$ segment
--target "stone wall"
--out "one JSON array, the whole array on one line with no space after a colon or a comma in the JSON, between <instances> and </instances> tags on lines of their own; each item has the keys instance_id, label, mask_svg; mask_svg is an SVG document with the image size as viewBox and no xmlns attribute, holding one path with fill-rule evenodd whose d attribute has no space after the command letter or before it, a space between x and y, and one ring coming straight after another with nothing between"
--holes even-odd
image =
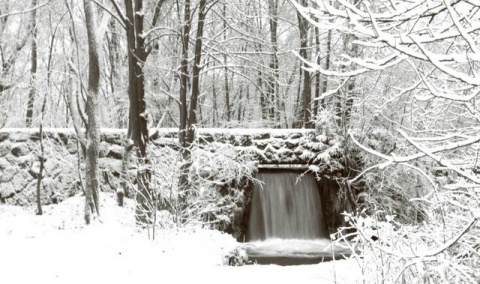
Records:
<instances>
[{"instance_id":1,"label":"stone wall","mask_svg":"<svg viewBox=\"0 0 480 284\"><path fill-rule=\"evenodd\" d=\"M235 145L239 150L239 155L243 151L253 152L259 164L274 166L280 164L285 165L308 165L325 174L332 174L343 169L339 157L340 143L334 139L317 134L312 130L293 129L288 130L256 129L198 129L197 134L199 144L208 143L225 143ZM40 153L39 133L38 129L0 129L0 202L19 205L27 205L35 202L35 194L40 162L38 157ZM42 194L42 204L58 203L80 191L78 163L79 154L75 132L71 129L45 129L44 134L45 164ZM126 131L119 129L102 129L99 157L99 163L101 175L100 182L103 191L113 191L119 186L123 149L122 144ZM177 129L158 129L150 131L150 147L168 147L179 148L177 140Z\"/></svg>"},{"instance_id":2,"label":"stone wall","mask_svg":"<svg viewBox=\"0 0 480 284\"><path fill-rule=\"evenodd\" d=\"M40 151L39 134L38 129L0 129L0 202L18 205L25 205L35 202L35 193L40 164L39 159ZM79 156L76 137L74 131L69 129L47 129L44 133L45 160L42 187L42 204L57 203L81 190L79 186L78 161ZM124 131L120 130L113 131L103 131L99 154L100 162L102 190L114 190L117 182L113 177L119 176L123 149L121 145Z\"/></svg>"}]
</instances>

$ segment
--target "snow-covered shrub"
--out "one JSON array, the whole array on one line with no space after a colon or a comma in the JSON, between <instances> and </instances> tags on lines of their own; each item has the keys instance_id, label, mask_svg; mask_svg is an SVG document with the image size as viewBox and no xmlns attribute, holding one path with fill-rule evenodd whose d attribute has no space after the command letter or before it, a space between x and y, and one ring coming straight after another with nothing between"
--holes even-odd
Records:
<instances>
[{"instance_id":1,"label":"snow-covered shrub","mask_svg":"<svg viewBox=\"0 0 480 284\"><path fill-rule=\"evenodd\" d=\"M419 198L425 195L431 187L425 180L425 178L418 171L406 167L400 166L398 167L388 167L384 169L379 169L366 173L362 180L365 190L358 195L358 200L361 208L368 214L379 214L380 216L389 215L395 215L398 222L406 224L416 224L426 219L426 203Z\"/></svg>"},{"instance_id":2,"label":"snow-covered shrub","mask_svg":"<svg viewBox=\"0 0 480 284\"><path fill-rule=\"evenodd\" d=\"M469 189L463 189L456 191L433 192L423 200L429 205L425 213L428 214L428 221L417 224L403 224L397 221L398 216L390 215L380 211L371 215L362 213L355 216L351 214L344 214L347 220L353 230L340 230L335 237L339 240L350 239L351 249L353 253L352 257L357 259L362 269L365 283L480 283L480 206L479 193Z\"/></svg>"},{"instance_id":3,"label":"snow-covered shrub","mask_svg":"<svg viewBox=\"0 0 480 284\"><path fill-rule=\"evenodd\" d=\"M240 150L229 144L215 143L211 143L197 148L192 154L192 163L189 174L191 188L194 194L190 195L190 199L188 202L190 209L192 221L201 223L206 226L230 233L237 238L240 234L240 225L245 207L247 201L245 191L249 186L257 169L257 162L252 153Z\"/></svg>"},{"instance_id":4,"label":"snow-covered shrub","mask_svg":"<svg viewBox=\"0 0 480 284\"><path fill-rule=\"evenodd\" d=\"M242 266L248 264L252 264L252 261L249 261L249 258L247 252L245 248L241 246L238 246L233 250L228 253L224 256L224 265L233 266Z\"/></svg>"},{"instance_id":5,"label":"snow-covered shrub","mask_svg":"<svg viewBox=\"0 0 480 284\"><path fill-rule=\"evenodd\" d=\"M157 207L162 213L155 216L155 223L162 228L175 226L196 225L217 229L230 233L236 237L240 234L240 227L246 202L244 191L252 180L257 168L257 163L252 153L240 150L231 145L219 143L211 143L203 145L197 145L192 149L188 175L189 183L188 192L179 192L179 183L180 173L183 161L180 152L170 147L157 148L149 156L152 175L151 187ZM186 197L185 203L181 203L180 197L183 193Z\"/></svg>"}]
</instances>

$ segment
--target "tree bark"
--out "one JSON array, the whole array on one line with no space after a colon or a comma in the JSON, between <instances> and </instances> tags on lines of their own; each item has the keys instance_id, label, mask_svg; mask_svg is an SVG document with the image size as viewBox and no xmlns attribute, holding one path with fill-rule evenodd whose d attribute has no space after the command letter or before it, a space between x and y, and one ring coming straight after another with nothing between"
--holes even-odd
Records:
<instances>
[{"instance_id":1,"label":"tree bark","mask_svg":"<svg viewBox=\"0 0 480 284\"><path fill-rule=\"evenodd\" d=\"M186 99L186 83L188 82L187 73L182 72L183 79L182 84L184 84L180 91L181 104L186 104L180 109L183 110L181 120L182 124L180 130L180 143L182 143L182 156L183 162L181 168L179 184L180 191L179 196L180 209L183 211L187 206L186 201L190 192L190 188L188 174L192 163L191 158L191 145L195 138L195 125L197 121L196 113L198 101L198 97L200 93L200 80L201 62L203 45L202 40L203 36L204 24L206 13L206 0L200 0L199 5L198 15L197 32L195 41L194 62L192 69L192 77L190 101L190 105L187 114ZM188 44L190 29L190 1L186 0L185 5L184 25L183 29L182 68L184 71L188 71ZM181 219L176 221L184 222L185 220Z\"/></svg>"},{"instance_id":2,"label":"tree bark","mask_svg":"<svg viewBox=\"0 0 480 284\"><path fill-rule=\"evenodd\" d=\"M98 98L100 73L98 43L96 29L96 23L94 11L90 0L84 0L84 6L87 30L88 42L89 66L88 90L86 108L88 119L87 136L86 165L85 220L88 225L91 219L90 214L93 213L100 214L99 193L99 183L98 179L99 175L98 162L99 145L100 141L99 122L98 116L99 112Z\"/></svg>"},{"instance_id":3,"label":"tree bark","mask_svg":"<svg viewBox=\"0 0 480 284\"><path fill-rule=\"evenodd\" d=\"M278 26L278 0L269 0L268 7L269 11L270 41L272 54L270 60L270 70L273 74L269 76L268 91L269 110L268 111L270 119L279 121L280 117L280 110L279 87L278 83L279 81L279 66L277 54L278 50L277 34Z\"/></svg>"},{"instance_id":4,"label":"tree bark","mask_svg":"<svg viewBox=\"0 0 480 284\"><path fill-rule=\"evenodd\" d=\"M224 90L225 98L226 116L227 122L231 122L231 115L232 115L230 99L229 84L228 79L227 54L225 53L223 54L224 64ZM226 34L227 28L226 17L227 15L226 10L227 4L223 4L223 15L222 15L224 20L223 23L224 34L223 35L223 39L225 42L227 38Z\"/></svg>"},{"instance_id":5,"label":"tree bark","mask_svg":"<svg viewBox=\"0 0 480 284\"><path fill-rule=\"evenodd\" d=\"M30 87L27 104L26 121L26 127L31 127L32 123L34 103L36 91L36 83L37 61L37 25L36 21L37 17L37 9L33 9L31 13L31 30L32 34L31 49L31 65L30 76L31 74L30 83ZM35 7L37 6L37 0L32 0L32 6Z\"/></svg>"},{"instance_id":6,"label":"tree bark","mask_svg":"<svg viewBox=\"0 0 480 284\"><path fill-rule=\"evenodd\" d=\"M325 70L329 70L330 68L331 53L332 39L332 32L330 29L328 32L327 38L327 42L326 46L327 48L326 55ZM322 85L321 89L320 94L324 94L327 91L328 87L328 77L326 76L322 76L323 80L322 81ZM321 99L320 102L320 108L323 109L326 107L325 99Z\"/></svg>"},{"instance_id":7,"label":"tree bark","mask_svg":"<svg viewBox=\"0 0 480 284\"><path fill-rule=\"evenodd\" d=\"M144 74L143 67L148 54L145 44L145 40L143 36L144 22L143 0L125 0L126 14L126 31L127 37L128 59L129 87L128 85L129 103L129 119L127 135L124 145L124 154L122 162L122 175L123 179L121 187L117 191L117 199L120 206L123 206L123 199L127 191L128 178L129 158L134 148L138 163L141 165L137 171L137 187L135 197L136 203L135 218L138 225L151 224L153 211L155 207L153 203L154 197L150 189L151 171L149 167L149 161L147 157L148 129L145 97Z\"/></svg>"},{"instance_id":8,"label":"tree bark","mask_svg":"<svg viewBox=\"0 0 480 284\"><path fill-rule=\"evenodd\" d=\"M303 106L303 127L308 128L312 127L311 114L311 89L310 76L309 72L303 70L303 92L302 96ZM308 23L306 19L304 19L302 15L298 13L297 16L299 25L300 37L300 54L304 59L308 60L308 54L307 50L308 46ZM308 4L306 0L301 0L300 4L304 6ZM307 63L303 63L303 67L307 67Z\"/></svg>"},{"instance_id":9,"label":"tree bark","mask_svg":"<svg viewBox=\"0 0 480 284\"><path fill-rule=\"evenodd\" d=\"M315 74L316 78L315 79L315 87L314 85L315 91L315 98L313 106L313 115L316 117L318 114L319 104L318 99L320 95L321 81L321 76L320 72L317 71ZM320 59L321 55L320 43L319 28L315 26L315 36L316 50L317 58L316 63L320 65L321 61Z\"/></svg>"},{"instance_id":10,"label":"tree bark","mask_svg":"<svg viewBox=\"0 0 480 284\"><path fill-rule=\"evenodd\" d=\"M194 64L192 68L192 85L190 101L190 106L188 118L187 143L190 144L194 141L194 137L195 131L194 127L197 122L196 112L198 101L198 97L200 93L200 85L199 76L200 78L202 52L203 44L202 42L204 26L205 16L206 0L200 0L199 6L198 17L197 31L195 45L195 51Z\"/></svg>"},{"instance_id":11,"label":"tree bark","mask_svg":"<svg viewBox=\"0 0 480 284\"><path fill-rule=\"evenodd\" d=\"M189 184L188 177L188 171L189 167L188 162L190 154L190 146L187 142L187 122L188 118L187 107L187 91L189 78L188 65L188 55L191 25L190 20L190 0L185 0L184 7L184 19L181 38L182 42L182 54L180 72L180 117L179 140L182 150L182 156L183 162L180 169L179 186L179 205L184 208L187 196L186 193ZM180 216L177 215L177 224L181 224ZM180 207L175 209L179 214L182 209Z\"/></svg>"}]
</instances>

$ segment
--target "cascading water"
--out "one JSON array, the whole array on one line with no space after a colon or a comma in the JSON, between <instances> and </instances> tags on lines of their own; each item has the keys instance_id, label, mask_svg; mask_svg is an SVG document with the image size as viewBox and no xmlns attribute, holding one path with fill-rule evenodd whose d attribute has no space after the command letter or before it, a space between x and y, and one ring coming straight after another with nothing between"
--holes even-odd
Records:
<instances>
[{"instance_id":1,"label":"cascading water","mask_svg":"<svg viewBox=\"0 0 480 284\"><path fill-rule=\"evenodd\" d=\"M247 233L247 239L250 243L247 252L251 260L260 264L279 264L283 265L316 263L333 258L336 252L333 252L324 221L320 196L316 181L312 175L308 174L302 175L294 171L273 171L258 173L256 178L258 179L253 190L251 207Z\"/></svg>"},{"instance_id":2,"label":"cascading water","mask_svg":"<svg viewBox=\"0 0 480 284\"><path fill-rule=\"evenodd\" d=\"M299 174L293 171L287 172L263 172L257 174L257 179L261 182L256 182L253 192L248 234L247 238L251 241L263 240L275 238L286 239L317 239L324 238L328 236L324 226L320 196L318 191L316 182L313 176L309 174L299 176Z\"/></svg>"}]
</instances>

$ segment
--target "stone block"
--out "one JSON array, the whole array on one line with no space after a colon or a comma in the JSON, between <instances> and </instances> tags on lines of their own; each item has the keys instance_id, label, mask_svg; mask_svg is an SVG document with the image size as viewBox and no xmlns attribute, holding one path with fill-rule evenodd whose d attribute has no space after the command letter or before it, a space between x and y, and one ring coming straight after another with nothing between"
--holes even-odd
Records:
<instances>
[{"instance_id":1,"label":"stone block","mask_svg":"<svg viewBox=\"0 0 480 284\"><path fill-rule=\"evenodd\" d=\"M17 158L17 164L20 169L25 169L30 168L32 164L35 159L35 157L31 154L27 154L29 155L22 156Z\"/></svg>"},{"instance_id":2,"label":"stone block","mask_svg":"<svg viewBox=\"0 0 480 284\"><path fill-rule=\"evenodd\" d=\"M3 173L7 168L11 166L11 163L9 162L4 158L0 158L0 173L1 171L3 175Z\"/></svg>"},{"instance_id":3,"label":"stone block","mask_svg":"<svg viewBox=\"0 0 480 284\"><path fill-rule=\"evenodd\" d=\"M100 141L99 148L99 158L103 158L106 157L108 153L109 147L110 144L104 141L102 141L101 143Z\"/></svg>"},{"instance_id":4,"label":"stone block","mask_svg":"<svg viewBox=\"0 0 480 284\"><path fill-rule=\"evenodd\" d=\"M107 134L102 134L101 136L101 140L106 142L110 144L118 145L119 146L123 144L124 135L123 134L115 133L111 133Z\"/></svg>"},{"instance_id":5,"label":"stone block","mask_svg":"<svg viewBox=\"0 0 480 284\"><path fill-rule=\"evenodd\" d=\"M5 168L0 176L0 183L3 183L10 182L18 171L19 171L19 168L16 166L9 166Z\"/></svg>"},{"instance_id":6,"label":"stone block","mask_svg":"<svg viewBox=\"0 0 480 284\"><path fill-rule=\"evenodd\" d=\"M112 173L114 175L120 175L122 166L122 162L123 161L119 160L104 158L100 158L98 162L99 164L99 169L103 171L107 171Z\"/></svg>"},{"instance_id":7,"label":"stone block","mask_svg":"<svg viewBox=\"0 0 480 284\"><path fill-rule=\"evenodd\" d=\"M119 159L121 160L123 156L123 152L124 150L122 146L117 145L113 145L108 148L108 152L106 157L108 158Z\"/></svg>"},{"instance_id":8,"label":"stone block","mask_svg":"<svg viewBox=\"0 0 480 284\"><path fill-rule=\"evenodd\" d=\"M11 182L12 185L14 189L17 193L22 191L28 183L32 181L33 179L28 172L29 171L24 170L20 170L13 178Z\"/></svg>"},{"instance_id":9,"label":"stone block","mask_svg":"<svg viewBox=\"0 0 480 284\"><path fill-rule=\"evenodd\" d=\"M0 142L0 157L3 157L9 153L11 149L12 144L8 141L4 141L6 142Z\"/></svg>"},{"instance_id":10,"label":"stone block","mask_svg":"<svg viewBox=\"0 0 480 284\"><path fill-rule=\"evenodd\" d=\"M11 184L9 183L0 183L0 197L3 201L4 200L8 198L12 198L15 194L15 192Z\"/></svg>"},{"instance_id":11,"label":"stone block","mask_svg":"<svg viewBox=\"0 0 480 284\"><path fill-rule=\"evenodd\" d=\"M9 139L10 134L6 132L0 132L0 142L3 142L7 140L8 139Z\"/></svg>"},{"instance_id":12,"label":"stone block","mask_svg":"<svg viewBox=\"0 0 480 284\"><path fill-rule=\"evenodd\" d=\"M15 143L11 148L11 152L15 157L19 157L27 155L31 152L30 151L26 143L20 142L22 143Z\"/></svg>"},{"instance_id":13,"label":"stone block","mask_svg":"<svg viewBox=\"0 0 480 284\"><path fill-rule=\"evenodd\" d=\"M31 134L27 132L28 133L20 132L11 132L10 135L9 140L13 142L25 142L29 140Z\"/></svg>"},{"instance_id":14,"label":"stone block","mask_svg":"<svg viewBox=\"0 0 480 284\"><path fill-rule=\"evenodd\" d=\"M78 150L76 140L70 139L66 145L66 149L68 153L72 155L76 155Z\"/></svg>"}]
</instances>

